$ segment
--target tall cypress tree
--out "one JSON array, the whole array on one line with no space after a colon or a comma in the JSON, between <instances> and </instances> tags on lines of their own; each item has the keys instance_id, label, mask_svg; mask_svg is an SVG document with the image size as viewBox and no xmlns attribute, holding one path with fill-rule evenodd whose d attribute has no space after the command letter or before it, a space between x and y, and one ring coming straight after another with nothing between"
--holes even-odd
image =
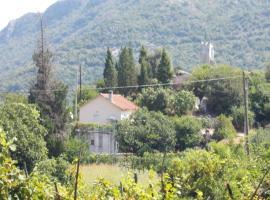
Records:
<instances>
[{"instance_id":1,"label":"tall cypress tree","mask_svg":"<svg viewBox=\"0 0 270 200\"><path fill-rule=\"evenodd\" d=\"M140 73L139 78L138 76L138 81L139 85L145 85L149 83L148 70L148 65L147 61L143 60L142 59L140 66L141 66Z\"/></svg>"},{"instance_id":2,"label":"tall cypress tree","mask_svg":"<svg viewBox=\"0 0 270 200\"><path fill-rule=\"evenodd\" d=\"M105 85L107 87L116 87L117 85L117 71L114 64L113 59L112 53L108 47L107 54L105 64L104 72L103 73Z\"/></svg>"},{"instance_id":3,"label":"tall cypress tree","mask_svg":"<svg viewBox=\"0 0 270 200\"><path fill-rule=\"evenodd\" d=\"M171 61L165 49L163 49L161 59L161 61L158 68L158 81L162 83L169 83L173 75L172 66Z\"/></svg>"},{"instance_id":4,"label":"tall cypress tree","mask_svg":"<svg viewBox=\"0 0 270 200\"><path fill-rule=\"evenodd\" d=\"M139 63L139 64L143 64L142 63L143 60L147 60L147 51L145 47L143 45L140 50Z\"/></svg>"},{"instance_id":5,"label":"tall cypress tree","mask_svg":"<svg viewBox=\"0 0 270 200\"><path fill-rule=\"evenodd\" d=\"M121 86L132 86L137 84L137 77L134 60L133 53L133 52L131 48L124 47L121 51L120 55L119 56L118 69L119 67L118 74L118 85ZM120 93L126 95L128 95L134 90L126 88L124 89L120 89Z\"/></svg>"},{"instance_id":6,"label":"tall cypress tree","mask_svg":"<svg viewBox=\"0 0 270 200\"><path fill-rule=\"evenodd\" d=\"M139 60L140 68L140 74L138 78L138 81L139 85L144 85L149 83L149 64L147 60L147 52L144 46L142 46L140 52Z\"/></svg>"}]
</instances>

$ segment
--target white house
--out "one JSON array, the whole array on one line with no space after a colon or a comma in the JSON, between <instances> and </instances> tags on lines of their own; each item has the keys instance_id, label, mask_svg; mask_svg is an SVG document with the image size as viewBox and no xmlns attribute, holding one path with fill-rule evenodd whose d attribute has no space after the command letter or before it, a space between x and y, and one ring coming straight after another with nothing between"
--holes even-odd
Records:
<instances>
[{"instance_id":1,"label":"white house","mask_svg":"<svg viewBox=\"0 0 270 200\"><path fill-rule=\"evenodd\" d=\"M79 114L79 123L95 123L101 125L105 125L110 123L116 121L128 118L132 113L140 108L132 102L128 100L124 97L120 95L116 95L112 93L108 94L102 93L101 94L81 107ZM108 130L100 128L95 130L90 129L82 131L79 129L77 130L79 137L83 137L89 144L90 152L99 153L106 153L108 154L117 153L118 150L117 143L114 136L114 127L112 130Z\"/></svg>"},{"instance_id":2,"label":"white house","mask_svg":"<svg viewBox=\"0 0 270 200\"><path fill-rule=\"evenodd\" d=\"M124 97L120 95L111 93L102 93L94 99L90 101L84 105L80 108L79 117L79 122L84 123L88 123L107 124L111 122L111 120L121 120L127 118L134 112L140 108L132 102L128 100Z\"/></svg>"}]
</instances>

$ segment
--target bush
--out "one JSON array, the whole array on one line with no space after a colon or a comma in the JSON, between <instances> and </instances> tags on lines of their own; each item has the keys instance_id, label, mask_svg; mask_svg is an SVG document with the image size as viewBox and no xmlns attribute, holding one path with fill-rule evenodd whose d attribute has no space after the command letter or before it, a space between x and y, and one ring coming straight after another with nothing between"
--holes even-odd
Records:
<instances>
[{"instance_id":1,"label":"bush","mask_svg":"<svg viewBox=\"0 0 270 200\"><path fill-rule=\"evenodd\" d=\"M221 200L234 199L250 199L250 195L254 192L254 184L257 185L257 177L261 176L257 161L251 161L247 159L235 159L230 157L230 152L222 152L222 154L226 156L226 158L222 158L217 154L203 150L189 150L184 152L181 158L176 158L170 162L168 172L173 185L177 185L178 191L181 195L182 198L191 199L195 199L199 196L203 199L217 199ZM231 192L227 191L229 186ZM256 166L255 168L251 166Z\"/></svg>"},{"instance_id":2,"label":"bush","mask_svg":"<svg viewBox=\"0 0 270 200\"><path fill-rule=\"evenodd\" d=\"M121 121L117 124L117 133L116 137L119 145L119 150L126 153L134 153L138 155L143 155L144 152L151 152L158 151L163 152L167 151L174 150L175 146L175 131L172 123L168 117L159 112L148 111L145 109L141 109L132 115L129 119Z\"/></svg>"},{"instance_id":3,"label":"bush","mask_svg":"<svg viewBox=\"0 0 270 200\"><path fill-rule=\"evenodd\" d=\"M35 168L35 171L37 171L41 174L46 175L44 176L50 177L50 178L53 182L54 180L58 182L59 181L64 184L65 182L66 184L68 180L68 176L67 171L69 167L69 163L61 156L57 158L47 159L40 162L39 162Z\"/></svg>"},{"instance_id":4,"label":"bush","mask_svg":"<svg viewBox=\"0 0 270 200\"><path fill-rule=\"evenodd\" d=\"M227 117L223 114L217 117L217 124L215 128L215 131L213 135L213 139L217 140L218 141L225 139L230 139L236 136L236 131L232 123L232 119L231 117Z\"/></svg>"},{"instance_id":5,"label":"bush","mask_svg":"<svg viewBox=\"0 0 270 200\"><path fill-rule=\"evenodd\" d=\"M0 199L54 199L54 193L53 195L54 190L53 185L47 177L43 175L34 172L26 176L21 169L20 171L15 165L16 161L12 159L10 153L16 151L16 145L13 144L14 140L7 140L6 134L2 132L2 130L0 127Z\"/></svg>"},{"instance_id":6,"label":"bush","mask_svg":"<svg viewBox=\"0 0 270 200\"><path fill-rule=\"evenodd\" d=\"M245 113L244 108L243 106L239 107L233 107L231 112L231 117L233 118L233 122L232 120L234 127L238 130L239 130L243 131L244 129L244 117ZM251 128L254 122L254 116L255 116L253 112L249 111L248 114L249 125Z\"/></svg>"},{"instance_id":7,"label":"bush","mask_svg":"<svg viewBox=\"0 0 270 200\"><path fill-rule=\"evenodd\" d=\"M191 148L197 146L199 146L203 139L202 135L200 134L200 130L203 128L201 120L194 118L196 117L188 116L184 116L179 118L174 118L174 121L176 133L176 150L183 150L187 148Z\"/></svg>"},{"instance_id":8,"label":"bush","mask_svg":"<svg viewBox=\"0 0 270 200\"><path fill-rule=\"evenodd\" d=\"M150 111L159 111L165 114L167 114L172 106L171 105L172 102L171 99L173 95L173 94L172 90L168 89L160 88L147 88L142 90L142 93L140 93L137 99L137 103L142 107L148 107L146 108Z\"/></svg>"},{"instance_id":9,"label":"bush","mask_svg":"<svg viewBox=\"0 0 270 200\"><path fill-rule=\"evenodd\" d=\"M186 91L183 90L183 91L178 92L175 96L174 100L174 104L173 106L175 110L175 114L179 116L186 114L189 112L193 111L195 104L195 102L196 98L192 92Z\"/></svg>"},{"instance_id":10,"label":"bush","mask_svg":"<svg viewBox=\"0 0 270 200\"><path fill-rule=\"evenodd\" d=\"M143 89L141 95L140 93L137 99L137 103L142 107L147 107L148 110L153 111L159 111L167 115L176 115L180 116L188 113L192 111L195 105L195 97L193 93L188 91L182 91L176 92L171 89L157 88L146 88L148 89Z\"/></svg>"},{"instance_id":11,"label":"bush","mask_svg":"<svg viewBox=\"0 0 270 200\"><path fill-rule=\"evenodd\" d=\"M18 161L19 168L24 168L25 164L29 172L34 168L35 164L42 160L47 158L47 150L45 141L44 137L47 133L46 129L40 124L40 115L35 106L19 103L8 103L0 106L0 125L7 134L7 139L10 140L14 138L18 138L15 144L17 146L16 151L12 152L12 158Z\"/></svg>"},{"instance_id":12,"label":"bush","mask_svg":"<svg viewBox=\"0 0 270 200\"><path fill-rule=\"evenodd\" d=\"M81 139L73 138L71 138L65 142L64 147L64 154L68 162L69 161L71 163L77 158L81 152L81 160L83 160L87 159L87 155L89 154L89 144Z\"/></svg>"}]
</instances>

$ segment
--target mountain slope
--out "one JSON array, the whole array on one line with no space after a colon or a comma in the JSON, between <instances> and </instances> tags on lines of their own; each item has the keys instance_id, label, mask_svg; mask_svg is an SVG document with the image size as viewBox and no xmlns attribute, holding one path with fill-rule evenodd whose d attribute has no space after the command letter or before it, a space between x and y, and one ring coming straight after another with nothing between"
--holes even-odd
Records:
<instances>
[{"instance_id":1,"label":"mountain slope","mask_svg":"<svg viewBox=\"0 0 270 200\"><path fill-rule=\"evenodd\" d=\"M262 68L270 58L270 2L266 0L255 1L251 0L157 0L150 1L144 0L62 0L49 7L42 16L46 25L46 37L55 55L54 59L56 68L57 76L71 85L75 79L75 67L81 62L84 68L83 81L90 82L101 76L107 46L119 49L125 45L132 45L137 51L141 43L151 48L158 48L164 46L170 50L175 66L179 65L189 70L200 62L199 58L201 41L210 40L214 43L216 52L216 59L218 63L226 63L245 68ZM11 22L5 29L0 32L0 89L16 90L28 87L34 77L34 70L31 59L39 33L39 14L32 13L26 15L15 21Z\"/></svg>"}]
</instances>

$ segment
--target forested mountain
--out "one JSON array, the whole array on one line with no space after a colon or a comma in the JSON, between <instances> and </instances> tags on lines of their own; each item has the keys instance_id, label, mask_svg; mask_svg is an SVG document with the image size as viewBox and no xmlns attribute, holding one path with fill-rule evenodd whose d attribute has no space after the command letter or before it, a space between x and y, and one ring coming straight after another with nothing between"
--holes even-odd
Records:
<instances>
[{"instance_id":1,"label":"forested mountain","mask_svg":"<svg viewBox=\"0 0 270 200\"><path fill-rule=\"evenodd\" d=\"M58 77L70 84L75 83L75 68L80 62L84 67L83 80L88 83L102 76L107 47L112 47L115 53L123 46L128 45L132 46L137 54L141 43L151 49L166 47L171 54L175 66L180 66L188 70L200 63L199 59L202 40L212 41L215 46L217 63L225 63L246 68L262 68L270 58L270 0L264 0L170 0L61 0L51 6L43 13L43 17L46 29L46 38L54 54L55 69ZM11 21L8 26L0 32L0 88L7 90L17 90L28 87L35 71L32 60L32 55L35 49L39 35L39 28L40 14L34 13L29 13L16 20Z\"/></svg>"}]
</instances>

